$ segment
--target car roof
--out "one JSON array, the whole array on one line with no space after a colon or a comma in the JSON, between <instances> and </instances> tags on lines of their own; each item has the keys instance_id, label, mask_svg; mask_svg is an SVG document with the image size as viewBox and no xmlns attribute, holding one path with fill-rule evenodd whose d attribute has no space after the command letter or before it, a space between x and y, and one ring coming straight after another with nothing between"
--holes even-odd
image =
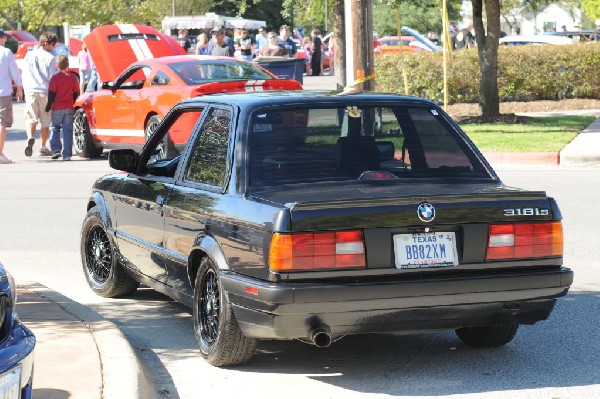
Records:
<instances>
[{"instance_id":1,"label":"car roof","mask_svg":"<svg viewBox=\"0 0 600 399\"><path fill-rule=\"evenodd\" d=\"M195 104L205 104L206 102L224 104L236 105L242 108L253 109L274 106L304 106L308 105L313 106L317 105L328 106L344 106L348 104L363 103L374 103L391 102L408 104L423 105L437 107L433 102L422 98L390 93L369 92L361 91L347 93L343 92L305 90L303 91L276 91L233 93L213 94L206 96L201 96L186 100L179 104L183 106Z\"/></svg>"},{"instance_id":2,"label":"car roof","mask_svg":"<svg viewBox=\"0 0 600 399\"><path fill-rule=\"evenodd\" d=\"M35 42L39 40L34 36L34 35L27 31L18 31L6 30L5 33L9 34L19 42Z\"/></svg>"},{"instance_id":3,"label":"car roof","mask_svg":"<svg viewBox=\"0 0 600 399\"><path fill-rule=\"evenodd\" d=\"M499 43L502 44L508 44L512 43L517 44L551 44L556 45L573 44L573 40L569 38L560 36L548 35L542 34L540 35L508 35L500 38Z\"/></svg>"},{"instance_id":4,"label":"car roof","mask_svg":"<svg viewBox=\"0 0 600 399\"><path fill-rule=\"evenodd\" d=\"M173 38L147 25L122 24L100 26L94 29L84 40L101 80L105 82L114 81L132 62L166 56L187 54Z\"/></svg>"}]
</instances>

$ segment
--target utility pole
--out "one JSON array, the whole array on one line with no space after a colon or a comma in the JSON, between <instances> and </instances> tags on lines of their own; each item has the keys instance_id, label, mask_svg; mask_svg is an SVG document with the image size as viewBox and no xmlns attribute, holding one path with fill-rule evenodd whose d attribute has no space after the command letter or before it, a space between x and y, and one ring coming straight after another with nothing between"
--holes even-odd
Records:
<instances>
[{"instance_id":1,"label":"utility pole","mask_svg":"<svg viewBox=\"0 0 600 399\"><path fill-rule=\"evenodd\" d=\"M374 68L373 35L372 0L346 0L346 38L351 39L352 43L351 49L347 47L346 62L346 68L347 84L353 87L357 90L373 91L375 87L374 82ZM348 10L348 2L350 6L350 10Z\"/></svg>"}]
</instances>

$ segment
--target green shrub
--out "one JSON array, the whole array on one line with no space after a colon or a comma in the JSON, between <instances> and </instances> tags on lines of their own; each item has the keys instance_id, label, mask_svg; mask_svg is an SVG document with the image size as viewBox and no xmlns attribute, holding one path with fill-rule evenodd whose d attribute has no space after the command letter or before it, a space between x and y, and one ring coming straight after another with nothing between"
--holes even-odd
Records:
<instances>
[{"instance_id":1,"label":"green shrub","mask_svg":"<svg viewBox=\"0 0 600 399\"><path fill-rule=\"evenodd\" d=\"M508 46L500 46L498 53L498 84L500 101L507 101L553 100L567 98L593 98L600 99L600 43L554 46L550 45ZM443 53L420 52L415 54L407 53L384 54L375 57L376 89L381 91L407 94L443 102ZM465 102L478 102L480 81L479 59L477 48L451 52L448 63L448 86L450 103Z\"/></svg>"}]
</instances>

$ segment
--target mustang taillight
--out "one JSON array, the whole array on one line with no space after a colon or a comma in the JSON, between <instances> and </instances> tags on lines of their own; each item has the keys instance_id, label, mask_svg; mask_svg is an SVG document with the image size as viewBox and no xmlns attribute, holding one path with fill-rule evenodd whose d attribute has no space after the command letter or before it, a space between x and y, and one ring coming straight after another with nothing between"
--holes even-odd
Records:
<instances>
[{"instance_id":1,"label":"mustang taillight","mask_svg":"<svg viewBox=\"0 0 600 399\"><path fill-rule=\"evenodd\" d=\"M290 271L323 269L366 268L365 251L362 231L344 231L342 232L305 233L274 233L270 244L269 266L272 271Z\"/></svg>"},{"instance_id":2,"label":"mustang taillight","mask_svg":"<svg viewBox=\"0 0 600 399\"><path fill-rule=\"evenodd\" d=\"M561 222L542 222L538 223L529 223L497 224L489 226L489 230L488 243L486 255L486 260L514 259L548 257L558 257L563 255L563 232Z\"/></svg>"}]
</instances>

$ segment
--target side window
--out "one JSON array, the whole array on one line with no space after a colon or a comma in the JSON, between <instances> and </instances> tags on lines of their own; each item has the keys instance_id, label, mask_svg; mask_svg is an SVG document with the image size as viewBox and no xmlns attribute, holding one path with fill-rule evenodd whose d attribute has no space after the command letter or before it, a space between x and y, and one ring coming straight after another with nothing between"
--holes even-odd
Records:
<instances>
[{"instance_id":1,"label":"side window","mask_svg":"<svg viewBox=\"0 0 600 399\"><path fill-rule=\"evenodd\" d=\"M168 76L161 71L158 71L154 78L153 79L151 84L154 85L166 85L169 83L169 79Z\"/></svg>"},{"instance_id":2,"label":"side window","mask_svg":"<svg viewBox=\"0 0 600 399\"><path fill-rule=\"evenodd\" d=\"M196 142L192 150L191 157L185 176L185 180L219 187L223 186L227 167L227 156L230 132L232 114L230 110L214 108L208 111L209 113L200 128L200 133Z\"/></svg>"},{"instance_id":3,"label":"side window","mask_svg":"<svg viewBox=\"0 0 600 399\"><path fill-rule=\"evenodd\" d=\"M180 152L185 146L194 128L202 113L202 109L194 109L172 115L168 122L155 131L152 140L160 138L153 146L144 151L146 158L146 172L151 175L159 176L174 177L180 158Z\"/></svg>"}]
</instances>

